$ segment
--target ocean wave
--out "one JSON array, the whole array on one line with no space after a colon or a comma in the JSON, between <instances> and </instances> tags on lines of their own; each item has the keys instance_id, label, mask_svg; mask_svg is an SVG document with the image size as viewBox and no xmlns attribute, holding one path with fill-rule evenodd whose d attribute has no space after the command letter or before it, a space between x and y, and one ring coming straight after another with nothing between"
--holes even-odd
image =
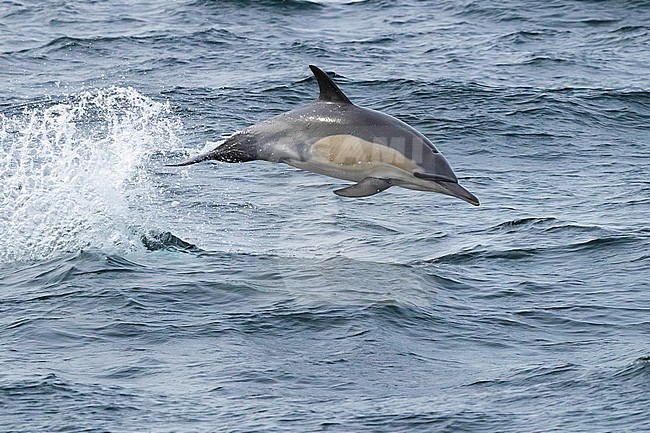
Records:
<instances>
[{"instance_id":1,"label":"ocean wave","mask_svg":"<svg viewBox=\"0 0 650 433\"><path fill-rule=\"evenodd\" d=\"M7 382L6 379L0 382L0 395L4 395L13 398L25 397L32 395L36 396L46 394L74 394L75 392L72 386L53 373L48 373L34 378L24 379L17 379Z\"/></svg>"},{"instance_id":2,"label":"ocean wave","mask_svg":"<svg viewBox=\"0 0 650 433\"><path fill-rule=\"evenodd\" d=\"M650 379L650 356L640 356L633 362L623 368L619 371L615 373L614 377L621 379L642 379L643 383L647 383L647 380Z\"/></svg>"},{"instance_id":3,"label":"ocean wave","mask_svg":"<svg viewBox=\"0 0 650 433\"><path fill-rule=\"evenodd\" d=\"M424 261L428 263L463 264L484 260L515 260L528 259L549 254L558 254L580 252L590 252L602 250L610 250L612 247L623 246L638 242L641 239L632 235L614 235L570 242L565 242L558 244L524 247L495 247L479 245L455 252L450 253L431 259Z\"/></svg>"},{"instance_id":4,"label":"ocean wave","mask_svg":"<svg viewBox=\"0 0 650 433\"><path fill-rule=\"evenodd\" d=\"M151 44L177 46L177 44L183 44L187 47L209 46L207 47L222 46L227 47L233 43L247 39L225 29L211 28L182 34L162 33L156 33L141 35L98 36L84 37L60 36L39 45L14 51L6 51L1 54L5 56L24 54L48 55L60 52L92 52L103 51L107 53L116 50L122 44L147 45Z\"/></svg>"},{"instance_id":5,"label":"ocean wave","mask_svg":"<svg viewBox=\"0 0 650 433\"><path fill-rule=\"evenodd\" d=\"M298 11L303 10L320 10L323 6L323 2L311 0L221 0L217 1L211 0L196 0L192 2L193 5L210 7L215 6L222 7L226 6L260 8L276 10L294 10Z\"/></svg>"},{"instance_id":6,"label":"ocean wave","mask_svg":"<svg viewBox=\"0 0 650 433\"><path fill-rule=\"evenodd\" d=\"M569 33L568 29L564 31L558 29L541 27L519 30L502 35L498 37L495 43L496 45L501 44L523 44L543 40L546 38L557 36L561 34Z\"/></svg>"}]
</instances>

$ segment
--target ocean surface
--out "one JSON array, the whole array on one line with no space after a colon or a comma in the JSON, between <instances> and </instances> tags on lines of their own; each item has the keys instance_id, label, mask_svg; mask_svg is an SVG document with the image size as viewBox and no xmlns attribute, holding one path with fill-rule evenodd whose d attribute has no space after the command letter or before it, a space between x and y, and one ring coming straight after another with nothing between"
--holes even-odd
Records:
<instances>
[{"instance_id":1,"label":"ocean surface","mask_svg":"<svg viewBox=\"0 0 650 433\"><path fill-rule=\"evenodd\" d=\"M0 1L0 432L650 432L650 1L206 1L13 1ZM448 160L463 184L482 201L478 208L451 197L396 188L365 199L344 199L331 192L349 183L267 162L238 164L206 163L180 168L164 166L213 147L226 136L253 123L313 101L319 93L308 64L328 70L353 102L397 116L428 136Z\"/></svg>"}]
</instances>

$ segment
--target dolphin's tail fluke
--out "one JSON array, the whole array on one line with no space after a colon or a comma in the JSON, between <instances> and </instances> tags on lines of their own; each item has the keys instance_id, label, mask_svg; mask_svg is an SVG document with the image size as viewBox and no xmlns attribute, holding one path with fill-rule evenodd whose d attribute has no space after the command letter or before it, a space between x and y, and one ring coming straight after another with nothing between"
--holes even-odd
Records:
<instances>
[{"instance_id":1,"label":"dolphin's tail fluke","mask_svg":"<svg viewBox=\"0 0 650 433\"><path fill-rule=\"evenodd\" d=\"M247 143L246 134L236 134L225 141L211 151L199 155L191 159L179 163L169 164L165 165L175 167L192 165L201 162L211 160L233 163L247 162L257 159L254 148Z\"/></svg>"},{"instance_id":2,"label":"dolphin's tail fluke","mask_svg":"<svg viewBox=\"0 0 650 433\"><path fill-rule=\"evenodd\" d=\"M188 160L179 163L175 163L165 164L165 166L174 167L186 166L194 164L208 160L215 159L212 156L216 149L212 151L202 154Z\"/></svg>"}]
</instances>

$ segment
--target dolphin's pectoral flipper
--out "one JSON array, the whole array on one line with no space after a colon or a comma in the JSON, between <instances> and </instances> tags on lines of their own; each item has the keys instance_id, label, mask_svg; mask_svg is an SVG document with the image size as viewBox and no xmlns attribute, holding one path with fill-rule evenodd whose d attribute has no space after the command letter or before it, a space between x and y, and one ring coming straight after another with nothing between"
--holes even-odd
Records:
<instances>
[{"instance_id":1,"label":"dolphin's pectoral flipper","mask_svg":"<svg viewBox=\"0 0 650 433\"><path fill-rule=\"evenodd\" d=\"M336 195L347 197L364 197L373 195L388 189L392 184L388 181L384 179L371 177L367 177L360 182L351 186L333 191Z\"/></svg>"}]
</instances>

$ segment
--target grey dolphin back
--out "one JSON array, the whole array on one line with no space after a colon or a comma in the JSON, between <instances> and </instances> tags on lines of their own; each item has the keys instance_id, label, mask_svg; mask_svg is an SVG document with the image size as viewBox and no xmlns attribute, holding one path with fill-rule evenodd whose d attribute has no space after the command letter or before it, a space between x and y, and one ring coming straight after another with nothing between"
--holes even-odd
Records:
<instances>
[{"instance_id":1,"label":"grey dolphin back","mask_svg":"<svg viewBox=\"0 0 650 433\"><path fill-rule=\"evenodd\" d=\"M314 65L309 65L309 67L315 76L318 82L320 94L318 100L324 102L330 102L348 104L352 104L348 97L342 92L336 84L329 76L329 75Z\"/></svg>"}]
</instances>

